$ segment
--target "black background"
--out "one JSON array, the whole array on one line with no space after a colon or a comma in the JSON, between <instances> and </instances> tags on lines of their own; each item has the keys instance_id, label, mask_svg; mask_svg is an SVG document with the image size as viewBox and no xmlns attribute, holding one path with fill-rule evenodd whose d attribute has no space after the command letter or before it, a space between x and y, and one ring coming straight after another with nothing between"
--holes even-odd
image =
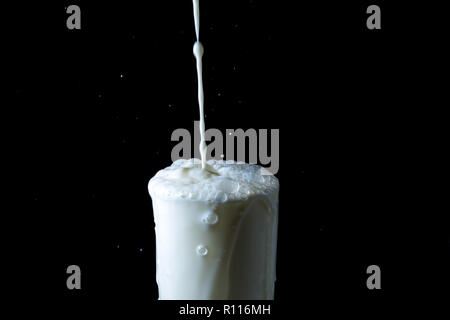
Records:
<instances>
[{"instance_id":1,"label":"black background","mask_svg":"<svg viewBox=\"0 0 450 320\"><path fill-rule=\"evenodd\" d=\"M275 317L313 311L318 319L330 312L353 313L360 317L405 304L405 311L419 306L411 302L422 296L448 297L449 246L448 225L441 223L424 194L415 187L428 167L418 164L427 121L423 108L440 103L436 96L446 82L434 82L443 69L440 58L445 57L439 7L377 1L382 11L382 30L366 29L366 9L372 2L333 1L308 4L303 2L235 1L201 1L201 40L205 47L204 68L206 128L227 129L280 128L280 169L277 173L281 186ZM171 134L176 128L186 128L193 132L193 121L198 119L195 64L192 49L195 39L191 1L111 2L68 1L57 4L17 4L8 11L8 27L5 65L13 72L8 79L13 97L4 121L11 138L11 169L20 197L10 215L16 228L10 244L15 258L6 263L20 274L13 280L19 296L27 295L47 311L63 306L68 310L96 307L103 312L123 306L150 316L162 311L172 318L177 307L168 307L163 311L156 295L153 217L147 182L158 170L170 164ZM66 289L66 268L73 263L82 269L82 291ZM382 290L368 291L366 267L374 263L382 267ZM81 6L81 30L67 30L65 8L72 3Z\"/></svg>"}]
</instances>

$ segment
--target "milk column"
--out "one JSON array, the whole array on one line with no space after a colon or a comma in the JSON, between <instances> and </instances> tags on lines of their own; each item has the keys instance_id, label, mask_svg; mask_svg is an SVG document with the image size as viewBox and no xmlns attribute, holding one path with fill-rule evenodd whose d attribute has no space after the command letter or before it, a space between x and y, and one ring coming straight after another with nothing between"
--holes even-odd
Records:
<instances>
[{"instance_id":1,"label":"milk column","mask_svg":"<svg viewBox=\"0 0 450 320\"><path fill-rule=\"evenodd\" d=\"M198 100L199 104L200 124L199 122L200 138L201 136L200 142L199 149L201 157L202 168L205 168L206 162L206 151L207 149L205 139L205 133L204 110L204 94L203 89L202 66L202 58L204 51L203 47L199 40L200 21L199 18L199 0L193 0L194 15L195 29L197 41L194 45L193 50L194 55L196 59L197 74L198 84Z\"/></svg>"},{"instance_id":2,"label":"milk column","mask_svg":"<svg viewBox=\"0 0 450 320\"><path fill-rule=\"evenodd\" d=\"M192 160L177 160L169 167L159 171L149 182L149 191L152 198L155 223L157 267L157 280L159 291L159 299L189 300L194 299L273 299L274 293L276 250L278 217L278 179L272 175L262 175L260 166L241 163L209 160L203 169L201 164Z\"/></svg>"}]
</instances>

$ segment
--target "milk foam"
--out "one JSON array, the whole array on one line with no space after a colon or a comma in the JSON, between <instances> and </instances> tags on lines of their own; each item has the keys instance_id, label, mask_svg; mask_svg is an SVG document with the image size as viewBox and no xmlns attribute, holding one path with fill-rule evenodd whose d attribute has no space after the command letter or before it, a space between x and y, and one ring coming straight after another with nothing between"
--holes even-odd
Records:
<instances>
[{"instance_id":1,"label":"milk foam","mask_svg":"<svg viewBox=\"0 0 450 320\"><path fill-rule=\"evenodd\" d=\"M257 165L249 164L243 162L215 160L209 160L204 170L199 160L195 159L179 159L170 166L159 171L149 182L149 192L152 197L160 197L173 200L178 199L214 202L221 202L239 200L245 200L253 196L260 195L270 195L276 192L279 187L278 179L272 175L267 175L263 168Z\"/></svg>"}]
</instances>

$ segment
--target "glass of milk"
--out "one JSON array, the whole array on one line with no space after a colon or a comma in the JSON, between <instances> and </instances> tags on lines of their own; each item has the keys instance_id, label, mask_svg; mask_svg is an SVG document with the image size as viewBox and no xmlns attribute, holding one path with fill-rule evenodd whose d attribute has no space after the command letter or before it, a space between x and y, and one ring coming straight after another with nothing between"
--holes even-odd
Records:
<instances>
[{"instance_id":1,"label":"glass of milk","mask_svg":"<svg viewBox=\"0 0 450 320\"><path fill-rule=\"evenodd\" d=\"M149 182L149 192L152 198L156 237L157 280L160 300L235 300L242 299L257 300L274 299L274 290L278 218L278 201L279 183L276 177L267 173L259 166L238 162L209 160L204 170L197 159L181 160L176 161L170 166L158 172Z\"/></svg>"}]
</instances>

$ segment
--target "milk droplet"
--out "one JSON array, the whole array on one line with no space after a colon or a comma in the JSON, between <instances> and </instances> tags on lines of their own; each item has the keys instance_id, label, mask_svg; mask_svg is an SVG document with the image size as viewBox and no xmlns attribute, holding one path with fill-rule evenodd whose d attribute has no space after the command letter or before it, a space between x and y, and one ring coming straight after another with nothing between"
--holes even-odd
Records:
<instances>
[{"instance_id":1,"label":"milk droplet","mask_svg":"<svg viewBox=\"0 0 450 320\"><path fill-rule=\"evenodd\" d=\"M194 43L193 52L195 57L201 58L204 52L203 45L199 42L198 41Z\"/></svg>"},{"instance_id":2,"label":"milk droplet","mask_svg":"<svg viewBox=\"0 0 450 320\"><path fill-rule=\"evenodd\" d=\"M218 218L217 214L213 213L209 213L205 215L202 220L205 224L213 225L217 223L218 222Z\"/></svg>"},{"instance_id":3,"label":"milk droplet","mask_svg":"<svg viewBox=\"0 0 450 320\"><path fill-rule=\"evenodd\" d=\"M202 256L206 256L208 252L208 249L203 245L198 245L196 250L198 255Z\"/></svg>"}]
</instances>

